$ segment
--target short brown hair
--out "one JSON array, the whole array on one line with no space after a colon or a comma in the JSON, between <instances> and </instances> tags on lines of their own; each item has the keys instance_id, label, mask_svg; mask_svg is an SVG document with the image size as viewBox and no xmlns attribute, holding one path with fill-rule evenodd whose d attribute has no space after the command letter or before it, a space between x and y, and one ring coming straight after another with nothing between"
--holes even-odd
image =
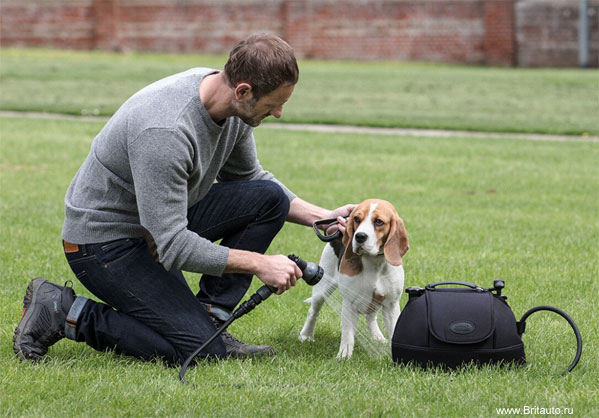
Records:
<instances>
[{"instance_id":1,"label":"short brown hair","mask_svg":"<svg viewBox=\"0 0 599 418\"><path fill-rule=\"evenodd\" d=\"M276 36L268 34L253 35L237 44L231 51L227 62L224 68L224 73L228 83L233 88L243 81L252 86L253 97L256 101L261 97L268 94L283 85L295 85L299 77L299 71L293 50L285 41Z\"/></svg>"}]
</instances>

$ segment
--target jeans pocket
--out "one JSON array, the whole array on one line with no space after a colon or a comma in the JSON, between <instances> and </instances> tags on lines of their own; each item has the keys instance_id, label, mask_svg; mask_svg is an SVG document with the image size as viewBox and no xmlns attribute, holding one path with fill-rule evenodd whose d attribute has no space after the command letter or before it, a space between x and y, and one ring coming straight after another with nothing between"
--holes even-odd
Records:
<instances>
[{"instance_id":1,"label":"jeans pocket","mask_svg":"<svg viewBox=\"0 0 599 418\"><path fill-rule=\"evenodd\" d=\"M100 246L102 260L104 264L110 264L118 261L126 257L132 253L145 242L143 238L126 238L108 242Z\"/></svg>"},{"instance_id":2,"label":"jeans pocket","mask_svg":"<svg viewBox=\"0 0 599 418\"><path fill-rule=\"evenodd\" d=\"M96 255L89 255L83 256L78 252L76 253L65 253L65 256L68 262L68 263L71 267L79 265L87 262L96 259Z\"/></svg>"}]
</instances>

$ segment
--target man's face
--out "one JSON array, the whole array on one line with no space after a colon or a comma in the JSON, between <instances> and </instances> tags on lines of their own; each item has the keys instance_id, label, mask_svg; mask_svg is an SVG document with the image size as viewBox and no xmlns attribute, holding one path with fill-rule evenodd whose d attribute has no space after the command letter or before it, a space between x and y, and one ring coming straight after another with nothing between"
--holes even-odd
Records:
<instances>
[{"instance_id":1,"label":"man's face","mask_svg":"<svg viewBox=\"0 0 599 418\"><path fill-rule=\"evenodd\" d=\"M237 116L241 118L244 122L253 127L259 126L263 119L268 116L272 116L276 118L280 118L282 114L283 106L289 99L294 89L295 85L281 86L275 90L257 100L251 98L245 101L239 101L235 102L237 112Z\"/></svg>"}]
</instances>

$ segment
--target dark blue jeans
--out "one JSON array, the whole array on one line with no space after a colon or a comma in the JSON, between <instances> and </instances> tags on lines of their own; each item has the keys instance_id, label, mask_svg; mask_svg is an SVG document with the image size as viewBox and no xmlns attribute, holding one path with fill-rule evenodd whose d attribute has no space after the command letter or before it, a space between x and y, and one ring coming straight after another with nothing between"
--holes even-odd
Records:
<instances>
[{"instance_id":1,"label":"dark blue jeans","mask_svg":"<svg viewBox=\"0 0 599 418\"><path fill-rule=\"evenodd\" d=\"M194 295L181 272L175 270L167 271L153 259L144 238L129 238L109 242L77 246L79 251L66 253L68 262L79 281L92 293L105 303L78 298L68 317L78 323L70 337L101 351L109 350L143 359L161 358L169 364L177 364L183 361L216 331L204 304L216 306L229 311L233 310L247 292L252 280L252 274L225 274L221 277L205 275L201 277L199 294ZM222 239L220 244L226 247L264 253L284 223L289 211L289 200L277 184L270 181L240 181L214 184L206 197L188 211L188 228L211 241ZM201 355L205 356L224 357L226 351L221 339L216 339Z\"/></svg>"}]
</instances>

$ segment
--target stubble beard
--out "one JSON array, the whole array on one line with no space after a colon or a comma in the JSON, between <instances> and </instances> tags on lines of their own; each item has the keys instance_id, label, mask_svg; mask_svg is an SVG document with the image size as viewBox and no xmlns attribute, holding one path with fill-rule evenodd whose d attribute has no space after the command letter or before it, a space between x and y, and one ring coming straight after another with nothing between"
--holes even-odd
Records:
<instances>
[{"instance_id":1,"label":"stubble beard","mask_svg":"<svg viewBox=\"0 0 599 418\"><path fill-rule=\"evenodd\" d=\"M256 101L252 100L248 102L241 102L237 101L233 102L236 113L235 117L236 116L240 118L243 122L253 127L256 127L260 125L262 120L267 116L265 115L255 115L255 107Z\"/></svg>"}]
</instances>

